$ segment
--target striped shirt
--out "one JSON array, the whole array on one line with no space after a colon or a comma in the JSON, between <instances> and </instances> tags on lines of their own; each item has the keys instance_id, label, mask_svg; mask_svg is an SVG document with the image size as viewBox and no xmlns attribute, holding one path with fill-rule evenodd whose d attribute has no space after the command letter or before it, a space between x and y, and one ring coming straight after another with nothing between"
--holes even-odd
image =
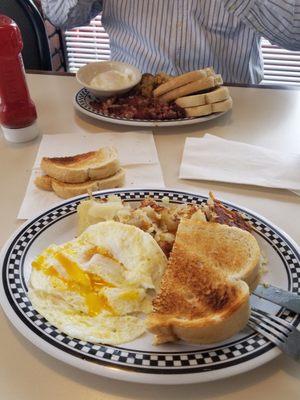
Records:
<instances>
[{"instance_id":1,"label":"striped shirt","mask_svg":"<svg viewBox=\"0 0 300 400\"><path fill-rule=\"evenodd\" d=\"M68 28L86 24L102 10L102 22L110 38L112 59L127 62L136 66L143 72L155 73L161 70L173 75L212 65L217 73L221 73L225 82L259 83L263 77L263 62L260 47L261 38L265 37L272 43L291 50L300 50L300 0L223 0L56 0L42 0L44 12L55 25Z\"/></svg>"}]
</instances>

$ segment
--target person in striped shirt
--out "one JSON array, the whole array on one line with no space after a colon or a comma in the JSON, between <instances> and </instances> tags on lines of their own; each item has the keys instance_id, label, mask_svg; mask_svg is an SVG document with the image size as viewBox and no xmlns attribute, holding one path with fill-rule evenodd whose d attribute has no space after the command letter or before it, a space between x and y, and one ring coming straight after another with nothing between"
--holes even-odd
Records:
<instances>
[{"instance_id":1,"label":"person in striped shirt","mask_svg":"<svg viewBox=\"0 0 300 400\"><path fill-rule=\"evenodd\" d=\"M156 0L41 0L45 14L53 24L64 29L88 24L93 17L102 11L102 23L110 38L111 53L112 59L130 63L136 66L143 72L155 73L162 71L174 75L212 65L226 82L239 83L259 83L263 78L263 62L260 47L262 37L266 38L272 43L290 50L300 50L300 0Z\"/></svg>"}]
</instances>

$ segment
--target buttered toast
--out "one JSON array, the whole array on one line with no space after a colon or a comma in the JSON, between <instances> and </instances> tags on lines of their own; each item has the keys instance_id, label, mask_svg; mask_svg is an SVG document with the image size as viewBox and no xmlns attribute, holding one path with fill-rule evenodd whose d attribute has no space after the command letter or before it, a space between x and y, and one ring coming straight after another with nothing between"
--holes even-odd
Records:
<instances>
[{"instance_id":1,"label":"buttered toast","mask_svg":"<svg viewBox=\"0 0 300 400\"><path fill-rule=\"evenodd\" d=\"M153 303L153 311L148 318L147 323L148 329L155 334L157 344L181 339L188 342L205 344L225 340L241 330L247 323L249 316L249 286L254 278L257 278L260 253L256 239L248 232L235 227L231 227L214 222L183 220L179 225L176 237L167 268L162 280L160 291Z\"/></svg>"}]
</instances>

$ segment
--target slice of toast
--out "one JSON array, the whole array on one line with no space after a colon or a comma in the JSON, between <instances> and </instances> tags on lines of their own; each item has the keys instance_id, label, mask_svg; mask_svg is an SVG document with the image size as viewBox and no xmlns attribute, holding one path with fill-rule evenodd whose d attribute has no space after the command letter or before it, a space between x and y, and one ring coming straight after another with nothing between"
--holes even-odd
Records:
<instances>
[{"instance_id":1,"label":"slice of toast","mask_svg":"<svg viewBox=\"0 0 300 400\"><path fill-rule=\"evenodd\" d=\"M200 94L199 94L181 97L175 100L175 103L179 106L183 108L200 106L204 105L207 103L206 98L206 94L204 93Z\"/></svg>"},{"instance_id":2,"label":"slice of toast","mask_svg":"<svg viewBox=\"0 0 300 400\"><path fill-rule=\"evenodd\" d=\"M109 177L103 179L95 180L89 180L85 182L79 183L69 183L61 182L55 179L48 176L49 175L40 176L35 179L35 183L38 188L45 190L51 190L55 192L58 196L65 199L76 196L82 194L88 193L90 191L94 191L107 189L119 187L123 186L125 181L125 171L122 167L113 175Z\"/></svg>"},{"instance_id":3,"label":"slice of toast","mask_svg":"<svg viewBox=\"0 0 300 400\"><path fill-rule=\"evenodd\" d=\"M186 116L189 117L199 117L208 115L212 114L213 110L212 109L212 105L210 104L206 104L204 105L193 107L189 107L185 108Z\"/></svg>"},{"instance_id":4,"label":"slice of toast","mask_svg":"<svg viewBox=\"0 0 300 400\"><path fill-rule=\"evenodd\" d=\"M117 151L114 147L104 147L99 149L99 150L67 157L43 157L41 163L41 168L45 174L62 182L69 183L81 183L86 181L106 178L115 174L120 168Z\"/></svg>"},{"instance_id":5,"label":"slice of toast","mask_svg":"<svg viewBox=\"0 0 300 400\"><path fill-rule=\"evenodd\" d=\"M224 86L222 86L210 92L205 94L206 103L211 104L211 103L215 103L223 101L229 98L230 96L229 90L228 87Z\"/></svg>"},{"instance_id":6,"label":"slice of toast","mask_svg":"<svg viewBox=\"0 0 300 400\"><path fill-rule=\"evenodd\" d=\"M166 103L173 101L181 97L198 92L209 89L219 86L223 83L222 79L220 75L212 75L202 79L196 80L178 88L172 90L166 93L159 97L159 100Z\"/></svg>"},{"instance_id":7,"label":"slice of toast","mask_svg":"<svg viewBox=\"0 0 300 400\"><path fill-rule=\"evenodd\" d=\"M198 106L191 107L187 107L185 108L186 116L191 117L199 117L212 114L212 113L225 112L229 111L232 107L233 106L233 102L231 97L229 97L229 98L223 101L218 102L211 104L206 104Z\"/></svg>"},{"instance_id":8,"label":"slice of toast","mask_svg":"<svg viewBox=\"0 0 300 400\"><path fill-rule=\"evenodd\" d=\"M35 185L40 189L47 191L53 191L52 184L52 180L54 179L47 175L40 175L42 176L37 176L34 181Z\"/></svg>"},{"instance_id":9,"label":"slice of toast","mask_svg":"<svg viewBox=\"0 0 300 400\"><path fill-rule=\"evenodd\" d=\"M249 317L249 288L247 282L257 275L260 254L258 245L254 237L248 232L238 228L211 222L187 220L183 220L179 226L171 255L164 275L159 293L153 303L153 311L148 318L147 323L148 329L157 336L155 340L157 344L181 339L188 342L205 344L222 341L232 336L245 326Z\"/></svg>"},{"instance_id":10,"label":"slice of toast","mask_svg":"<svg viewBox=\"0 0 300 400\"><path fill-rule=\"evenodd\" d=\"M175 100L175 103L179 106L183 108L194 107L201 106L206 104L210 104L223 101L229 98L230 96L228 88L224 86L215 89L210 92L200 94L192 95L181 97Z\"/></svg>"},{"instance_id":11,"label":"slice of toast","mask_svg":"<svg viewBox=\"0 0 300 400\"><path fill-rule=\"evenodd\" d=\"M229 97L229 98L223 101L217 102L212 104L212 109L213 113L220 112L225 112L231 109L233 105L233 102L231 97Z\"/></svg>"},{"instance_id":12,"label":"slice of toast","mask_svg":"<svg viewBox=\"0 0 300 400\"><path fill-rule=\"evenodd\" d=\"M170 79L166 82L157 87L153 92L153 96L156 97L160 96L172 90L187 84L191 82L205 78L214 75L214 70L211 68L205 68L203 69L197 70L185 73L181 75L174 77Z\"/></svg>"}]
</instances>

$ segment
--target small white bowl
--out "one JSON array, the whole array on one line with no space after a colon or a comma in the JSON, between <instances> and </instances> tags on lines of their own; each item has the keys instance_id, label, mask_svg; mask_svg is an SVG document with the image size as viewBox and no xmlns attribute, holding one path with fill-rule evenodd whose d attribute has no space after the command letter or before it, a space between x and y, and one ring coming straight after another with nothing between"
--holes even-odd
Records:
<instances>
[{"instance_id":1,"label":"small white bowl","mask_svg":"<svg viewBox=\"0 0 300 400\"><path fill-rule=\"evenodd\" d=\"M78 82L96 96L101 97L108 97L119 94L125 93L131 89L141 81L142 75L140 71L135 67L129 64L121 62L115 61L102 61L98 62L93 62L86 65L82 67L77 71L76 76ZM98 87L93 87L91 84L92 79L100 73L114 70L126 74L132 77L130 84L126 86L121 86L116 89L102 89Z\"/></svg>"}]
</instances>

